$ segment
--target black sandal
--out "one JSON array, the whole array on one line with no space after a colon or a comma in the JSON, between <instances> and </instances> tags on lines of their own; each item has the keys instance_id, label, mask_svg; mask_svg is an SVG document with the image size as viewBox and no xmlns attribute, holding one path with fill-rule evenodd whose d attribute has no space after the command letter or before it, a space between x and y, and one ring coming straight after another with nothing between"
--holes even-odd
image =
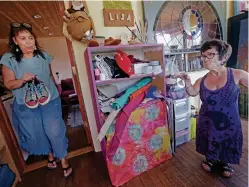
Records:
<instances>
[{"instance_id":1,"label":"black sandal","mask_svg":"<svg viewBox=\"0 0 249 187\"><path fill-rule=\"evenodd\" d=\"M49 170L53 170L53 169L57 168L56 159L55 157L53 160L49 160L48 158L48 164L52 164L54 166L51 167L47 165L47 167Z\"/></svg>"},{"instance_id":2,"label":"black sandal","mask_svg":"<svg viewBox=\"0 0 249 187\"><path fill-rule=\"evenodd\" d=\"M211 172L214 171L215 167L216 167L216 163L215 163L211 161L205 160L207 161L203 161L202 163L202 167L203 167L205 171ZM208 168L204 166L206 166L210 167Z\"/></svg>"},{"instance_id":3,"label":"black sandal","mask_svg":"<svg viewBox=\"0 0 249 187\"><path fill-rule=\"evenodd\" d=\"M231 166L230 164L224 163L226 164L222 164L222 173L223 177L230 178L234 175L234 171ZM225 172L229 172L228 176L226 173L225 175Z\"/></svg>"},{"instance_id":4,"label":"black sandal","mask_svg":"<svg viewBox=\"0 0 249 187\"><path fill-rule=\"evenodd\" d=\"M72 176L71 175L73 171L72 169L71 172L65 175L65 172L66 174L68 170L73 168L69 165L67 168L63 168L63 173L65 178L70 177L68 176Z\"/></svg>"}]
</instances>

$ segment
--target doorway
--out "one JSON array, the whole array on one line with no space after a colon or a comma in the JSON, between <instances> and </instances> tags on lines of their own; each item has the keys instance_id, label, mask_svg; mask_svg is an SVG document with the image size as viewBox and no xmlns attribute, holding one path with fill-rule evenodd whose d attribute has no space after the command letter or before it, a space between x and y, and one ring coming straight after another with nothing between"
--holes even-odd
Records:
<instances>
[{"instance_id":1,"label":"doorway","mask_svg":"<svg viewBox=\"0 0 249 187\"><path fill-rule=\"evenodd\" d=\"M0 24L6 26L5 33L1 30L0 35L0 55L4 54L6 51L8 28L11 22L25 22L31 24L35 33L38 37L38 41L44 50L54 57L54 58L51 64L52 71L58 91L59 91L62 105L62 112L67 131L67 136L69 140L68 154L68 158L70 158L93 151L92 141L84 104L83 97L81 90L77 72L77 68L74 59L72 45L62 34L62 26L63 22L61 14L64 10L64 1L42 1L38 2L34 1L12 2L10 1L1 3L1 9L8 10L5 17L0 18ZM12 143L18 153L18 160L21 164L19 170L23 172L28 172L47 165L47 156L39 156L29 155L29 153L19 147L18 136L12 124L12 108L13 96L10 91L4 89L2 83L0 86L3 87L0 110L8 119L5 125L9 127L3 132L11 138L10 144Z\"/></svg>"}]
</instances>

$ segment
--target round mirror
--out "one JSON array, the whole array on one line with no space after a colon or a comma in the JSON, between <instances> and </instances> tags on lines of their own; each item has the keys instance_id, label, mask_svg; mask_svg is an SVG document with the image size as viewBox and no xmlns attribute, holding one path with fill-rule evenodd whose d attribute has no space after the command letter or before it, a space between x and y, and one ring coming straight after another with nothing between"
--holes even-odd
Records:
<instances>
[{"instance_id":1,"label":"round mirror","mask_svg":"<svg viewBox=\"0 0 249 187\"><path fill-rule=\"evenodd\" d=\"M223 34L222 28L221 21L218 14L211 1L202 1L204 0L196 1L191 0L189 1L175 1L172 0L164 2L159 11L156 18L153 29L154 33L152 32L148 32L149 41L154 40L150 38L155 38L156 43L164 43L166 51L171 52L181 51L182 49L187 51L200 48L200 44L204 41L216 38L217 39L223 39Z\"/></svg>"},{"instance_id":2,"label":"round mirror","mask_svg":"<svg viewBox=\"0 0 249 187\"><path fill-rule=\"evenodd\" d=\"M198 20L196 16L192 11L190 8L189 10L185 11L185 13L183 15L183 26L186 33L191 36L192 34L193 36L193 32L195 32L198 26Z\"/></svg>"}]
</instances>

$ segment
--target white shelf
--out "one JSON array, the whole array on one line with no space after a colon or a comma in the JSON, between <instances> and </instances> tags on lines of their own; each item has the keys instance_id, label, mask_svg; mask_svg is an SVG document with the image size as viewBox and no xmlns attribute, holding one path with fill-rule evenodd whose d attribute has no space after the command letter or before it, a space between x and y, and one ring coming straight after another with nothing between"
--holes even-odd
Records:
<instances>
[{"instance_id":1,"label":"white shelf","mask_svg":"<svg viewBox=\"0 0 249 187\"><path fill-rule=\"evenodd\" d=\"M134 75L130 77L124 78L111 79L107 80L100 81L96 81L96 85L100 86L101 85L105 85L117 82L126 81L128 80L139 79L147 77L153 77L153 74L137 74L139 75Z\"/></svg>"},{"instance_id":2,"label":"white shelf","mask_svg":"<svg viewBox=\"0 0 249 187\"><path fill-rule=\"evenodd\" d=\"M187 51L183 52L185 51L179 52L181 51L177 52L167 52L169 51L165 52L164 56L165 55L175 55L186 54L199 53L201 52L199 51Z\"/></svg>"}]
</instances>

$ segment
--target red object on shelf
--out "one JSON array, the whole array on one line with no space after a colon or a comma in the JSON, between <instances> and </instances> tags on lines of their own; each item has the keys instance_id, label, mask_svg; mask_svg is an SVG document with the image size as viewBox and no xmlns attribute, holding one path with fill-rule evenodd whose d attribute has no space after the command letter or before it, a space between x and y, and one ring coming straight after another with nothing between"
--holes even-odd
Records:
<instances>
[{"instance_id":1,"label":"red object on shelf","mask_svg":"<svg viewBox=\"0 0 249 187\"><path fill-rule=\"evenodd\" d=\"M131 62L126 53L123 52L119 50L117 50L115 57L115 59L119 67L126 73L130 76L134 74L134 70L133 70Z\"/></svg>"}]
</instances>

